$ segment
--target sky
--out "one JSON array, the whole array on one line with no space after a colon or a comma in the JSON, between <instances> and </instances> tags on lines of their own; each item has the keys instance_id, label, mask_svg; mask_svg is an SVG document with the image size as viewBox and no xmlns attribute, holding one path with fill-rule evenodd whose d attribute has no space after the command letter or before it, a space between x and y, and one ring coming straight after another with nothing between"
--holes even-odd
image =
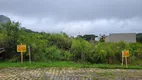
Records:
<instances>
[{"instance_id":1,"label":"sky","mask_svg":"<svg viewBox=\"0 0 142 80\"><path fill-rule=\"evenodd\" d=\"M36 31L42 31L46 32L57 33L64 32L71 36L81 35L88 34L94 34L98 35L102 34L119 33L141 33L142 31L142 0L0 0L0 15L4 15L9 17L12 21L18 21L20 22L22 27Z\"/></svg>"}]
</instances>

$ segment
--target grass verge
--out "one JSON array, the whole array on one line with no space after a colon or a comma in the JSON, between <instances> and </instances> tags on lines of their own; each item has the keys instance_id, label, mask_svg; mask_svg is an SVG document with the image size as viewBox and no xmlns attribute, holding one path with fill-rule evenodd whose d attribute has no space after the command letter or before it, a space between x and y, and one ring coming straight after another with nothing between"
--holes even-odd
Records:
<instances>
[{"instance_id":1,"label":"grass verge","mask_svg":"<svg viewBox=\"0 0 142 80\"><path fill-rule=\"evenodd\" d=\"M80 68L96 68L109 69L142 69L142 66L138 65L140 66L132 65L128 65L128 67L126 68L124 64L123 68L120 63L120 65L116 64L95 64L81 63L77 63L66 61L57 61L59 62L56 61L54 62L32 62L31 64L28 62L21 63L17 62L19 63L13 62L15 63L11 62L0 62L0 68L16 67L20 67L31 68L37 68L52 67L62 67L60 68L65 67Z\"/></svg>"}]
</instances>

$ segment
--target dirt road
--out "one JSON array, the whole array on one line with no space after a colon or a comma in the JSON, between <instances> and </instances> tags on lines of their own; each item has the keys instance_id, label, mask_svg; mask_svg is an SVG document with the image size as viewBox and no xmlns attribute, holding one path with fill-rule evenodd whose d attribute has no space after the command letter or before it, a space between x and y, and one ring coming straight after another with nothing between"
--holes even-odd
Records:
<instances>
[{"instance_id":1,"label":"dirt road","mask_svg":"<svg viewBox=\"0 0 142 80\"><path fill-rule=\"evenodd\" d=\"M120 69L104 69L88 68L82 68L78 69L70 68L38 68L34 69L24 68L1 68L0 71L0 80L142 80L142 70L132 70L128 69L130 70Z\"/></svg>"}]
</instances>

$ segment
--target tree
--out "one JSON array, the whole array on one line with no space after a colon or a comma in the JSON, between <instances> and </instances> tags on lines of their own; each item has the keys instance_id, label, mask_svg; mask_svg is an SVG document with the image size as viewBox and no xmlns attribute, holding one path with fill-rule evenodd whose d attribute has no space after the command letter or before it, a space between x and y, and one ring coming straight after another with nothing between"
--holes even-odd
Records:
<instances>
[{"instance_id":1,"label":"tree","mask_svg":"<svg viewBox=\"0 0 142 80\"><path fill-rule=\"evenodd\" d=\"M56 45L59 49L68 50L71 48L71 42L72 44L71 40L67 35L63 34L51 34L49 38L48 39L50 47L51 46Z\"/></svg>"},{"instance_id":2,"label":"tree","mask_svg":"<svg viewBox=\"0 0 142 80\"><path fill-rule=\"evenodd\" d=\"M73 54L75 60L85 61L86 59L86 55L88 55L89 54L90 44L86 41L80 38L78 39L74 39L72 42L71 51Z\"/></svg>"},{"instance_id":3,"label":"tree","mask_svg":"<svg viewBox=\"0 0 142 80\"><path fill-rule=\"evenodd\" d=\"M89 35L85 35L81 36L83 35L78 35L77 38L81 38L87 41L91 41L91 40L95 41L95 38L99 36L96 36L92 34L87 34Z\"/></svg>"},{"instance_id":4,"label":"tree","mask_svg":"<svg viewBox=\"0 0 142 80\"><path fill-rule=\"evenodd\" d=\"M142 33L138 33L137 35L136 33L136 38L137 42L142 43Z\"/></svg>"},{"instance_id":5,"label":"tree","mask_svg":"<svg viewBox=\"0 0 142 80\"><path fill-rule=\"evenodd\" d=\"M99 41L101 42L105 42L105 35L104 35L100 37Z\"/></svg>"},{"instance_id":6,"label":"tree","mask_svg":"<svg viewBox=\"0 0 142 80\"><path fill-rule=\"evenodd\" d=\"M0 26L2 30L1 33L1 35L2 33L5 41L5 44L3 46L6 50L7 52L5 53L7 53L5 58L8 59L14 57L12 56L16 56L16 47L18 42L17 42L19 38L19 33L20 23L18 22L12 22L10 21L6 23L2 23Z\"/></svg>"}]
</instances>

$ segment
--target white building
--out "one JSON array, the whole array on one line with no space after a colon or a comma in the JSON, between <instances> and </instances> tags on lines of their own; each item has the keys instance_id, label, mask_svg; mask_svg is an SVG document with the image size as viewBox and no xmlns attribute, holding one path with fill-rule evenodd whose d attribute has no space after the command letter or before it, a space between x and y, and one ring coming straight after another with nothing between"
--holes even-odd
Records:
<instances>
[{"instance_id":1,"label":"white building","mask_svg":"<svg viewBox=\"0 0 142 80\"><path fill-rule=\"evenodd\" d=\"M136 33L114 33L116 34L111 34L108 36L106 36L105 41L108 42L118 42L122 41L130 43L131 42L136 42Z\"/></svg>"}]
</instances>

